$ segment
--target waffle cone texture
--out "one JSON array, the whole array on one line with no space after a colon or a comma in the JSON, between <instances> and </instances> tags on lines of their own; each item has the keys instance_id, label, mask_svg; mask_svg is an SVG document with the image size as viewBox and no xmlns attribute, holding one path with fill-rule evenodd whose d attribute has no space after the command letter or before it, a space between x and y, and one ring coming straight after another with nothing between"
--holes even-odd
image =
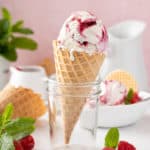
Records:
<instances>
[{"instance_id":1,"label":"waffle cone texture","mask_svg":"<svg viewBox=\"0 0 150 150\"><path fill-rule=\"evenodd\" d=\"M68 49L62 49L57 45L57 41L53 41L54 56L55 60L56 75L57 81L64 84L68 83L72 85L72 88L63 87L61 88L60 89L63 95L72 95L76 96L80 93L81 94L88 94L90 91L90 89L85 88L74 88L73 85L77 83L82 83L91 82L95 81L105 57L105 55L101 53L95 53L92 55L90 55L84 52L80 52L74 51L73 55L75 59L73 62L70 58L70 54ZM64 133L64 140L65 144L68 144L74 127L79 117L85 103L85 98L77 97L71 97L62 96L60 100L61 102L61 109L63 121Z\"/></svg>"},{"instance_id":2,"label":"waffle cone texture","mask_svg":"<svg viewBox=\"0 0 150 150\"><path fill-rule=\"evenodd\" d=\"M46 106L44 105L44 101L42 100L40 95L35 93L31 90L26 88L21 87L15 88L14 86L10 86L10 85L6 87L0 92L0 112L2 112L7 104L10 103L12 103L14 107L14 111L13 116L14 118L21 117L30 117L35 119L43 115L46 111Z\"/></svg>"}]
</instances>

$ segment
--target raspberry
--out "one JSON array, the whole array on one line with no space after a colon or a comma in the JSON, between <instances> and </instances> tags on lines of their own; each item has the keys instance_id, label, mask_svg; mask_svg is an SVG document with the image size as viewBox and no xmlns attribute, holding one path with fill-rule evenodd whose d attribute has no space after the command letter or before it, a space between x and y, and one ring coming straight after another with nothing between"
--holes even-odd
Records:
<instances>
[{"instance_id":1,"label":"raspberry","mask_svg":"<svg viewBox=\"0 0 150 150\"><path fill-rule=\"evenodd\" d=\"M131 101L131 105L132 104L139 102L141 99L138 94L138 93L135 92Z\"/></svg>"},{"instance_id":2,"label":"raspberry","mask_svg":"<svg viewBox=\"0 0 150 150\"><path fill-rule=\"evenodd\" d=\"M34 146L35 143L33 137L30 135L25 137L21 139L20 138L20 142L22 146L24 149L25 150L32 150Z\"/></svg>"},{"instance_id":3,"label":"raspberry","mask_svg":"<svg viewBox=\"0 0 150 150\"><path fill-rule=\"evenodd\" d=\"M113 148L106 147L101 150L116 150Z\"/></svg>"},{"instance_id":4,"label":"raspberry","mask_svg":"<svg viewBox=\"0 0 150 150\"><path fill-rule=\"evenodd\" d=\"M18 141L14 141L15 150L24 150L20 142Z\"/></svg>"},{"instance_id":5,"label":"raspberry","mask_svg":"<svg viewBox=\"0 0 150 150\"><path fill-rule=\"evenodd\" d=\"M120 141L118 145L118 150L136 150L136 148L131 144L125 141Z\"/></svg>"}]
</instances>

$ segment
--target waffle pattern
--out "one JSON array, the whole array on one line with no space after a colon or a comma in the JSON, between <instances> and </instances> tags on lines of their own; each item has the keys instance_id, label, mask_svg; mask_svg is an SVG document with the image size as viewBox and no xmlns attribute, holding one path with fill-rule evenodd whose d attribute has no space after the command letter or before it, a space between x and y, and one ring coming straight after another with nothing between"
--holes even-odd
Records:
<instances>
[{"instance_id":1,"label":"waffle pattern","mask_svg":"<svg viewBox=\"0 0 150 150\"><path fill-rule=\"evenodd\" d=\"M54 41L53 44L54 49L55 63L57 80L62 83L82 83L95 81L105 57L104 55L100 53L95 53L94 55L88 56L90 55L82 52L74 52L74 55L75 59L73 62L70 58L70 54L68 50L66 49L61 49L61 51L57 45L57 41ZM65 144L68 144L69 142L72 131L76 123L77 122L83 107L85 103L85 98L62 97L61 100L62 114L64 126L64 140ZM89 92L89 89L82 89L70 88L72 89L65 88L61 88L62 94L65 94L76 95L80 93L84 93L84 94Z\"/></svg>"},{"instance_id":2,"label":"waffle pattern","mask_svg":"<svg viewBox=\"0 0 150 150\"><path fill-rule=\"evenodd\" d=\"M120 82L125 85L128 90L131 88L135 91L138 91L138 88L137 83L134 78L131 74L123 70L116 70L110 73L106 76L106 80L116 80Z\"/></svg>"},{"instance_id":3,"label":"waffle pattern","mask_svg":"<svg viewBox=\"0 0 150 150\"><path fill-rule=\"evenodd\" d=\"M32 90L20 87L16 88L12 86L8 86L1 92L0 93L0 112L2 112L7 104L10 103L12 103L14 107L14 112L13 116L14 118L19 117L30 117L35 119L39 117L45 113L46 111L46 105L45 107L44 102L41 98L40 95L34 93Z\"/></svg>"},{"instance_id":4,"label":"waffle pattern","mask_svg":"<svg viewBox=\"0 0 150 150\"><path fill-rule=\"evenodd\" d=\"M54 48L55 64L57 77L58 81L65 83L81 83L94 81L102 64L104 60L105 56L104 54L96 53L95 54L90 56L90 55L83 52L79 52L81 53L75 51L74 54L75 60L73 61L70 60L70 54L68 50L59 50L57 47L57 43L55 40L53 44Z\"/></svg>"}]
</instances>

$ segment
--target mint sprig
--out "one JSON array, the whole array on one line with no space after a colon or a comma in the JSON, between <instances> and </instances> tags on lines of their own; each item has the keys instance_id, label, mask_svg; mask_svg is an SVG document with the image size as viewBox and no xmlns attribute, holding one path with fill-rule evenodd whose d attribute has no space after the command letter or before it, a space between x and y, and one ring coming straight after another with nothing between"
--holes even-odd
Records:
<instances>
[{"instance_id":1,"label":"mint sprig","mask_svg":"<svg viewBox=\"0 0 150 150\"><path fill-rule=\"evenodd\" d=\"M34 129L35 129L33 124L36 122L32 119L30 118L19 118L14 120L13 120L6 125L5 128L6 132L14 138L12 139L18 140L28 135L34 131Z\"/></svg>"},{"instance_id":2,"label":"mint sprig","mask_svg":"<svg viewBox=\"0 0 150 150\"><path fill-rule=\"evenodd\" d=\"M31 118L22 118L12 119L13 110L13 106L12 104L8 104L5 109L3 113L0 116L0 150L14 150L15 148L13 142L14 140L18 140L30 134L34 131L35 127L34 126L35 120Z\"/></svg>"},{"instance_id":3,"label":"mint sprig","mask_svg":"<svg viewBox=\"0 0 150 150\"><path fill-rule=\"evenodd\" d=\"M107 134L106 133L105 142L105 147L114 148L116 148L118 144L119 140L119 132L118 128L110 128Z\"/></svg>"},{"instance_id":4,"label":"mint sprig","mask_svg":"<svg viewBox=\"0 0 150 150\"><path fill-rule=\"evenodd\" d=\"M131 104L131 100L133 99L134 93L133 89L131 87L128 92L124 102L126 105Z\"/></svg>"},{"instance_id":5,"label":"mint sprig","mask_svg":"<svg viewBox=\"0 0 150 150\"><path fill-rule=\"evenodd\" d=\"M0 55L9 61L16 61L17 59L17 49L20 50L20 49L33 51L37 49L37 42L32 39L32 38L28 36L31 35L34 33L30 28L24 27L24 22L21 20L19 20L14 23L12 21L12 17L10 12L5 8L1 8L1 15L2 13L0 20Z\"/></svg>"},{"instance_id":6,"label":"mint sprig","mask_svg":"<svg viewBox=\"0 0 150 150\"><path fill-rule=\"evenodd\" d=\"M0 140L0 150L15 150L15 148L13 142L13 138L9 135L6 133L5 133L1 135Z\"/></svg>"},{"instance_id":7,"label":"mint sprig","mask_svg":"<svg viewBox=\"0 0 150 150\"><path fill-rule=\"evenodd\" d=\"M2 134L6 124L10 121L12 115L13 109L13 108L12 104L8 104L5 109L1 116L0 117L0 136Z\"/></svg>"}]
</instances>

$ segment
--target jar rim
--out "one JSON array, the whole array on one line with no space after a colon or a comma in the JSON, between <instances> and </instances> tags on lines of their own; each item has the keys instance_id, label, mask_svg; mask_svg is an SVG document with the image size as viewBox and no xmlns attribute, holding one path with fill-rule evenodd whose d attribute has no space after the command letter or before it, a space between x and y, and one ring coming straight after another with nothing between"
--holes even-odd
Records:
<instances>
[{"instance_id":1,"label":"jar rim","mask_svg":"<svg viewBox=\"0 0 150 150\"><path fill-rule=\"evenodd\" d=\"M76 83L62 83L57 81L55 76L51 77L47 79L48 85L48 91L53 95L57 96L72 97L84 97L88 98L89 97L93 97L93 98L98 96L99 94L100 96L101 90L101 80L97 80L93 82ZM68 92L64 93L66 92L61 93L60 91L62 91L59 89L63 89ZM73 92L75 91L79 91L80 92ZM83 93L81 92L80 91L84 91ZM85 91L89 91L90 92L85 92ZM71 90L72 88L72 92L70 92ZM90 89L92 90L89 90Z\"/></svg>"},{"instance_id":2,"label":"jar rim","mask_svg":"<svg viewBox=\"0 0 150 150\"><path fill-rule=\"evenodd\" d=\"M66 87L83 87L96 86L100 86L102 80L100 79L98 79L92 82L88 82L74 83L66 83L58 82L53 74L52 76L51 76L47 79L48 85L51 84L55 85L53 86Z\"/></svg>"},{"instance_id":3,"label":"jar rim","mask_svg":"<svg viewBox=\"0 0 150 150\"><path fill-rule=\"evenodd\" d=\"M98 80L93 82L88 82L74 83L65 83L59 82L55 80L51 79L49 79L47 80L49 84L54 84L56 86L70 87L73 87L71 86L76 87L84 87L93 86L96 85L94 86L98 85L96 86L100 85L101 81L102 80Z\"/></svg>"}]
</instances>

